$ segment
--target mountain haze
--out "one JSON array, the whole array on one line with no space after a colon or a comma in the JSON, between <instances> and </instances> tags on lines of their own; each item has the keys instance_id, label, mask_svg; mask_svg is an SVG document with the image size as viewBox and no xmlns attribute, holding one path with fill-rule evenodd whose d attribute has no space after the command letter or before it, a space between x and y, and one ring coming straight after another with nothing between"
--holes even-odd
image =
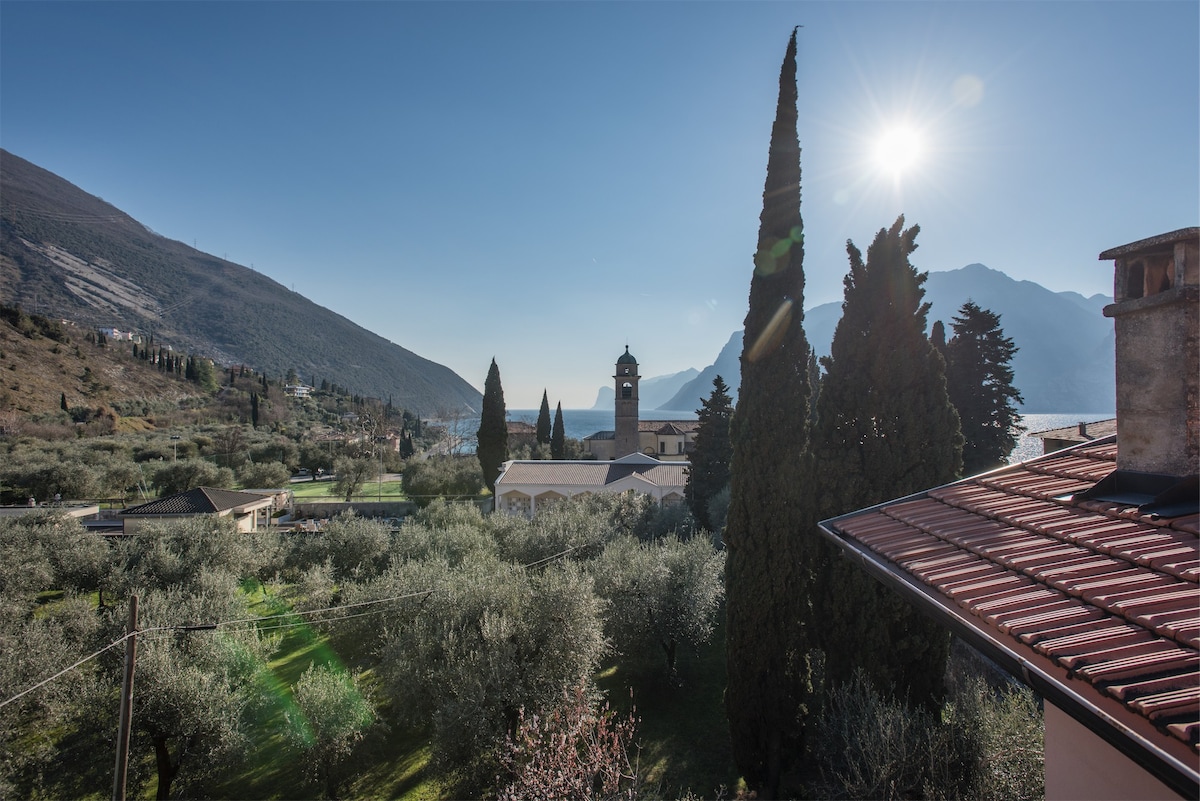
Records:
<instances>
[{"instance_id":1,"label":"mountain haze","mask_svg":"<svg viewBox=\"0 0 1200 801\"><path fill-rule=\"evenodd\" d=\"M943 321L948 337L952 336L952 320L967 299L1000 315L1002 328L1019 349L1013 359L1014 383L1024 396L1023 413L1111 412L1115 407L1115 344L1113 324L1101 311L1112 299L1099 294L1088 299L1076 292L1055 293L1033 282L1016 280L978 263L955 270L928 273L925 300L932 303L927 322ZM735 332L714 362L680 390L663 408L693 409L711 393L713 377L721 375L736 395L740 382L741 331ZM820 357L828 355L836 326L841 316L841 302L822 304L806 311L804 324L808 339Z\"/></svg>"},{"instance_id":2,"label":"mountain haze","mask_svg":"<svg viewBox=\"0 0 1200 801\"><path fill-rule=\"evenodd\" d=\"M640 406L649 409L672 409L664 403L674 397L681 387L699 375L699 371L693 367L677 373L643 379L639 383L639 398ZM615 389L612 385L602 387L598 390L597 397L592 409L597 410L612 410L615 399Z\"/></svg>"},{"instance_id":3,"label":"mountain haze","mask_svg":"<svg viewBox=\"0 0 1200 801\"><path fill-rule=\"evenodd\" d=\"M481 394L453 371L388 341L253 270L161 236L109 204L45 170L0 149L0 302L64 319L86 328L113 327L153 336L156 344L212 358L222 365L242 364L278 377L293 368L302 382L329 380L355 394L377 397L420 413L480 407Z\"/></svg>"}]
</instances>

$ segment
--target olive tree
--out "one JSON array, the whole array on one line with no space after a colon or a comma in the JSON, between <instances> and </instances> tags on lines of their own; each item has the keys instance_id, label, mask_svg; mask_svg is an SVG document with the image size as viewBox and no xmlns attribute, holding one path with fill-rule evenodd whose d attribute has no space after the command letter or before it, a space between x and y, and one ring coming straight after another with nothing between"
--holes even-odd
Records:
<instances>
[{"instance_id":1,"label":"olive tree","mask_svg":"<svg viewBox=\"0 0 1200 801\"><path fill-rule=\"evenodd\" d=\"M329 797L336 798L339 786L345 777L345 767L377 718L373 706L363 695L359 676L327 664L309 666L292 687L294 705L286 709L285 740L303 755L302 764L306 779L319 785Z\"/></svg>"},{"instance_id":2,"label":"olive tree","mask_svg":"<svg viewBox=\"0 0 1200 801\"><path fill-rule=\"evenodd\" d=\"M247 713L258 700L256 676L263 667L270 647L253 626L139 636L133 705L131 753L151 753L155 770L153 777L140 768L142 761L130 758L130 781L138 788L156 779L158 800L170 798L174 787L190 796L203 795L205 784L242 757L247 751ZM237 581L228 574L208 574L194 584L192 592L172 589L147 592L142 600L138 626L145 631L181 625L246 618L248 614L237 592Z\"/></svg>"},{"instance_id":3,"label":"olive tree","mask_svg":"<svg viewBox=\"0 0 1200 801\"><path fill-rule=\"evenodd\" d=\"M710 639L723 593L723 554L715 551L707 538L695 537L685 542L673 537L642 543L629 535L610 541L591 566L597 592L607 603L605 631L618 651L631 656L661 649L669 675L675 676L677 648L681 643L697 648Z\"/></svg>"},{"instance_id":4,"label":"olive tree","mask_svg":"<svg viewBox=\"0 0 1200 801\"><path fill-rule=\"evenodd\" d=\"M492 773L498 751L522 707L538 709L553 705L563 692L592 675L605 648L600 618L601 603L593 591L591 579L573 564L555 563L538 572L476 556L453 568L445 563L421 562L414 573L429 592L419 605L410 603L389 622L389 634L380 651L379 673L405 719L431 727L435 760L463 767L478 780Z\"/></svg>"}]
</instances>

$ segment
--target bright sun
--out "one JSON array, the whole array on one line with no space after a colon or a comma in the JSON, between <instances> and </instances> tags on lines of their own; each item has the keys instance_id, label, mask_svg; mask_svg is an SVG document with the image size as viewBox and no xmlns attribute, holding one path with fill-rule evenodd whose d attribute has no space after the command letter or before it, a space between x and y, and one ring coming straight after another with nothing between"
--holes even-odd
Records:
<instances>
[{"instance_id":1,"label":"bright sun","mask_svg":"<svg viewBox=\"0 0 1200 801\"><path fill-rule=\"evenodd\" d=\"M873 153L876 164L881 168L897 176L909 170L919 161L922 154L922 144L920 135L910 127L896 127L884 132L876 142Z\"/></svg>"}]
</instances>

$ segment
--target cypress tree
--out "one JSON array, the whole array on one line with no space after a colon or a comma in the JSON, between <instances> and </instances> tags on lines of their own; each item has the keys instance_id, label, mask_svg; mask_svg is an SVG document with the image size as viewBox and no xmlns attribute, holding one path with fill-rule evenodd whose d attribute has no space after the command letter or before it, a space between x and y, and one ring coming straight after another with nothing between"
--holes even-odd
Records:
<instances>
[{"instance_id":1,"label":"cypress tree","mask_svg":"<svg viewBox=\"0 0 1200 801\"><path fill-rule=\"evenodd\" d=\"M477 454L486 485L493 492L501 465L507 458L507 433L506 412L499 370L493 357L485 382L479 428L477 432Z\"/></svg>"},{"instance_id":2,"label":"cypress tree","mask_svg":"<svg viewBox=\"0 0 1200 801\"><path fill-rule=\"evenodd\" d=\"M904 217L899 217L890 229L880 230L868 250L866 263L853 243L847 244L851 270L844 280L843 315L835 331L818 400L818 424L812 437L815 460L814 496L822 500L821 517L841 514L952 481L961 467L961 436L958 418L947 396L943 360L925 334L928 303L923 302L925 274L918 274L909 262L919 227L903 230ZM834 558L822 575L827 582L818 595L825 606L816 618L826 659L826 675L832 685L849 681L855 669L862 669L881 691L893 690L910 701L932 703L939 697L949 642L948 634L848 560Z\"/></svg>"},{"instance_id":3,"label":"cypress tree","mask_svg":"<svg viewBox=\"0 0 1200 801\"><path fill-rule=\"evenodd\" d=\"M539 444L550 444L552 431L551 420L547 392L544 390L536 426L536 439Z\"/></svg>"},{"instance_id":4,"label":"cypress tree","mask_svg":"<svg viewBox=\"0 0 1200 801\"><path fill-rule=\"evenodd\" d=\"M727 685L725 700L735 762L749 787L761 795L777 796L781 780L801 759L810 680L807 621L815 543L814 518L808 505L805 472L809 414L808 345L803 328L803 225L800 212L800 149L797 135L796 34L793 30L780 73L778 103L771 141L742 351L739 402L731 423L731 494L725 538L727 549Z\"/></svg>"},{"instance_id":5,"label":"cypress tree","mask_svg":"<svg viewBox=\"0 0 1200 801\"><path fill-rule=\"evenodd\" d=\"M60 400L60 407L62 411L67 412L69 411L69 408L65 393L61 393Z\"/></svg>"},{"instance_id":6,"label":"cypress tree","mask_svg":"<svg viewBox=\"0 0 1200 801\"><path fill-rule=\"evenodd\" d=\"M550 442L551 452L551 458L558 460L565 459L565 433L561 402L557 402Z\"/></svg>"},{"instance_id":7,"label":"cypress tree","mask_svg":"<svg viewBox=\"0 0 1200 801\"><path fill-rule=\"evenodd\" d=\"M733 413L732 401L727 385L719 374L713 381L713 389L708 399L703 399L701 408L697 412L699 423L696 433L694 449L690 457L690 467L687 471L687 482L685 488L685 496L696 520L707 529L712 530L712 523L708 511L709 500L729 484L731 451L730 434L730 420Z\"/></svg>"},{"instance_id":8,"label":"cypress tree","mask_svg":"<svg viewBox=\"0 0 1200 801\"><path fill-rule=\"evenodd\" d=\"M946 377L949 396L960 417L963 436L963 474L971 475L1004 465L1016 444L1021 427L1016 405L1024 402L1020 392L1013 385L1012 358L1018 349L1000 326L1000 316L968 300L952 323L954 334L943 350L946 360Z\"/></svg>"},{"instance_id":9,"label":"cypress tree","mask_svg":"<svg viewBox=\"0 0 1200 801\"><path fill-rule=\"evenodd\" d=\"M252 391L251 396L251 417L252 427L257 428L259 424L260 406L258 393Z\"/></svg>"}]
</instances>

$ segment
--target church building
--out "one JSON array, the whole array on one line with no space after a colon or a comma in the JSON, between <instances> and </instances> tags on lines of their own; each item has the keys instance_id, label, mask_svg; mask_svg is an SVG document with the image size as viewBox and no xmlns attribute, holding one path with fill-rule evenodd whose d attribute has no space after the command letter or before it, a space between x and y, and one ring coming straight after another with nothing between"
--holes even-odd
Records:
<instances>
[{"instance_id":1,"label":"church building","mask_svg":"<svg viewBox=\"0 0 1200 801\"><path fill-rule=\"evenodd\" d=\"M617 359L614 372L615 389L614 430L600 431L583 438L584 453L597 460L615 460L636 453L652 457L662 461L688 461L692 450L699 422L695 420L639 420L638 383L640 379L637 361L626 346L625 352Z\"/></svg>"}]
</instances>

